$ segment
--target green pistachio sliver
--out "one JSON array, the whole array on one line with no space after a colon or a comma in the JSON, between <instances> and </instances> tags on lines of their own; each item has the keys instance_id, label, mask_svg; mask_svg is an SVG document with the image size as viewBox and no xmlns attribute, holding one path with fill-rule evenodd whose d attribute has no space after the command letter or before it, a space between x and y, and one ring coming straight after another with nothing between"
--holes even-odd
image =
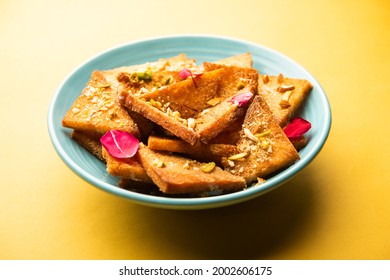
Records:
<instances>
[{"instance_id":1,"label":"green pistachio sliver","mask_svg":"<svg viewBox=\"0 0 390 280\"><path fill-rule=\"evenodd\" d=\"M170 76L165 78L163 79L165 79L163 83L165 85L169 85L171 81L172 76L171 78Z\"/></svg>"},{"instance_id":2,"label":"green pistachio sliver","mask_svg":"<svg viewBox=\"0 0 390 280\"><path fill-rule=\"evenodd\" d=\"M138 82L138 74L137 73L133 73L129 76L129 80L134 83L137 82Z\"/></svg>"},{"instance_id":3,"label":"green pistachio sliver","mask_svg":"<svg viewBox=\"0 0 390 280\"><path fill-rule=\"evenodd\" d=\"M111 86L111 84L109 83L105 84L100 84L96 86L99 88L107 88Z\"/></svg>"},{"instance_id":4,"label":"green pistachio sliver","mask_svg":"<svg viewBox=\"0 0 390 280\"><path fill-rule=\"evenodd\" d=\"M270 144L270 142L268 140L264 139L260 142L259 147L260 145L260 148L264 149L262 150L267 150L269 148Z\"/></svg>"},{"instance_id":5,"label":"green pistachio sliver","mask_svg":"<svg viewBox=\"0 0 390 280\"><path fill-rule=\"evenodd\" d=\"M249 154L245 152L242 153L236 154L232 156L228 157L228 160L234 160L232 161L236 160L239 160L244 158Z\"/></svg>"},{"instance_id":6,"label":"green pistachio sliver","mask_svg":"<svg viewBox=\"0 0 390 280\"><path fill-rule=\"evenodd\" d=\"M154 166L159 167L157 168L161 168L165 167L165 163L162 161L156 158L153 162Z\"/></svg>"},{"instance_id":7,"label":"green pistachio sliver","mask_svg":"<svg viewBox=\"0 0 390 280\"><path fill-rule=\"evenodd\" d=\"M237 83L236 87L239 91L240 90L244 88L245 86L245 84L244 83L240 81L239 83L238 81L238 85Z\"/></svg>"},{"instance_id":8,"label":"green pistachio sliver","mask_svg":"<svg viewBox=\"0 0 390 280\"><path fill-rule=\"evenodd\" d=\"M261 133L256 134L254 135L258 138L260 138L270 135L271 131L272 130L269 130L265 131Z\"/></svg>"},{"instance_id":9,"label":"green pistachio sliver","mask_svg":"<svg viewBox=\"0 0 390 280\"><path fill-rule=\"evenodd\" d=\"M216 166L215 162L210 162L205 164L204 164L200 167L203 172L208 173L212 172L215 168Z\"/></svg>"},{"instance_id":10,"label":"green pistachio sliver","mask_svg":"<svg viewBox=\"0 0 390 280\"><path fill-rule=\"evenodd\" d=\"M152 77L151 73L145 72L138 72L137 75L138 80L139 80L143 81L148 82L152 81Z\"/></svg>"}]
</instances>

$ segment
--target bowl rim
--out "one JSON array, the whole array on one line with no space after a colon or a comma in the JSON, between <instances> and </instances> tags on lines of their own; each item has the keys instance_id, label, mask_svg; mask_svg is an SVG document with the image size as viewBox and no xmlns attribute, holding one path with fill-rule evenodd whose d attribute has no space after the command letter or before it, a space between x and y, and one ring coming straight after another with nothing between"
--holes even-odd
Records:
<instances>
[{"instance_id":1,"label":"bowl rim","mask_svg":"<svg viewBox=\"0 0 390 280\"><path fill-rule=\"evenodd\" d=\"M179 34L181 35L160 36L137 40L132 41L112 47L101 52L83 62L71 71L60 84L51 100L48 111L47 118L47 123L49 135L52 143L57 153L67 166L75 173L87 182L100 189L107 192L133 201L139 204L161 208L178 209L186 209L190 210L221 207L246 201L266 193L285 183L296 175L316 157L322 149L329 135L332 121L331 109L329 101L324 90L315 77L301 65L289 57L275 50L259 44L249 41L225 36L201 34ZM287 61L296 68L304 72L311 78L310 82L318 89L324 114L321 120L322 125L317 133L320 133L317 141L307 155L296 162L291 166L272 177L272 181L267 180L266 182L260 185L255 184L247 189L237 192L215 196L196 198L182 198L162 197L139 193L127 190L100 180L87 172L76 163L67 153L61 144L55 131L54 114L59 97L64 86L70 78L77 74L84 67L98 58L123 48L128 48L134 45L164 40L187 39L185 38L198 39L205 39L226 41L244 44L259 49Z\"/></svg>"}]
</instances>

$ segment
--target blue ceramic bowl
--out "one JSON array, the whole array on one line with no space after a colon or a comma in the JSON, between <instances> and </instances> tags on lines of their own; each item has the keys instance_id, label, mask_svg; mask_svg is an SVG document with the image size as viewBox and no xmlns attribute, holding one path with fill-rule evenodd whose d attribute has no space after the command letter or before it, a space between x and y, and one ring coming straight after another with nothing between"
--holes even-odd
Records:
<instances>
[{"instance_id":1,"label":"blue ceramic bowl","mask_svg":"<svg viewBox=\"0 0 390 280\"><path fill-rule=\"evenodd\" d=\"M301 66L286 56L271 49L246 41L224 37L201 35L182 35L180 36L162 37L133 42L107 50L84 63L70 74L60 86L53 98L50 105L48 115L48 129L53 144L59 155L69 168L86 181L100 189L144 205L175 209L200 209L220 207L239 203L259 196L285 183L310 163L321 150L329 134L331 123L331 112L329 103L325 93L314 77ZM93 70L103 70L126 65L140 64L149 61L154 61L160 58L174 56L180 53L186 53L188 57L194 58L199 62L216 60L244 52L251 52L253 57L253 65L260 73L275 74L283 73L285 76L306 79L312 83L313 89L300 112L298 114L312 123L312 129L307 133L308 145L300 151L301 159L286 169L280 172L259 186L255 184L245 190L234 193L211 197L195 198L177 198L163 197L143 194L123 189L118 187L118 179L108 174L105 165L81 147L69 137L70 130L62 127L61 122L65 114L87 83Z\"/></svg>"}]
</instances>

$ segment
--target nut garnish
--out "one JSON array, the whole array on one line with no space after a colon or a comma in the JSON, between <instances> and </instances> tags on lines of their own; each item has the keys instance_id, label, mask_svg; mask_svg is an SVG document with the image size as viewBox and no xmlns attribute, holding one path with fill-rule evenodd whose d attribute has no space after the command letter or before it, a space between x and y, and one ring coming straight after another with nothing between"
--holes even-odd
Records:
<instances>
[{"instance_id":1,"label":"nut garnish","mask_svg":"<svg viewBox=\"0 0 390 280\"><path fill-rule=\"evenodd\" d=\"M259 140L248 128L244 128L243 130L246 137L255 142L258 142Z\"/></svg>"},{"instance_id":2,"label":"nut garnish","mask_svg":"<svg viewBox=\"0 0 390 280\"><path fill-rule=\"evenodd\" d=\"M260 142L259 144L260 148L264 149L262 150L267 150L269 148L270 144L270 142L265 138L263 138Z\"/></svg>"},{"instance_id":3,"label":"nut garnish","mask_svg":"<svg viewBox=\"0 0 390 280\"><path fill-rule=\"evenodd\" d=\"M257 184L262 184L266 182L266 180L262 178L258 177L257 178Z\"/></svg>"},{"instance_id":4,"label":"nut garnish","mask_svg":"<svg viewBox=\"0 0 390 280\"><path fill-rule=\"evenodd\" d=\"M245 84L241 81L239 81L236 86L237 90L240 90L244 88L245 86Z\"/></svg>"},{"instance_id":5,"label":"nut garnish","mask_svg":"<svg viewBox=\"0 0 390 280\"><path fill-rule=\"evenodd\" d=\"M255 134L255 137L259 138L257 139L270 135L271 131L272 130L266 130L268 131L263 131L265 132Z\"/></svg>"},{"instance_id":6,"label":"nut garnish","mask_svg":"<svg viewBox=\"0 0 390 280\"><path fill-rule=\"evenodd\" d=\"M269 76L268 75L264 75L263 78L263 83L266 84L269 82Z\"/></svg>"},{"instance_id":7,"label":"nut garnish","mask_svg":"<svg viewBox=\"0 0 390 280\"><path fill-rule=\"evenodd\" d=\"M164 77L162 81L163 85L169 85L172 80L173 80L172 76L167 76L169 77Z\"/></svg>"},{"instance_id":8,"label":"nut garnish","mask_svg":"<svg viewBox=\"0 0 390 280\"><path fill-rule=\"evenodd\" d=\"M291 91L295 89L295 86L293 85L283 85L279 87L278 86L277 91L283 93L289 91Z\"/></svg>"},{"instance_id":9,"label":"nut garnish","mask_svg":"<svg viewBox=\"0 0 390 280\"><path fill-rule=\"evenodd\" d=\"M153 165L155 165L157 167L161 168L165 166L164 162L160 160L157 158L153 161Z\"/></svg>"},{"instance_id":10,"label":"nut garnish","mask_svg":"<svg viewBox=\"0 0 390 280\"><path fill-rule=\"evenodd\" d=\"M236 154L232 156L228 157L228 160L233 160L231 161L238 160L243 160L248 154L247 152L243 152L243 153Z\"/></svg>"},{"instance_id":11,"label":"nut garnish","mask_svg":"<svg viewBox=\"0 0 390 280\"><path fill-rule=\"evenodd\" d=\"M283 95L281 100L279 104L282 108L287 108L291 106L290 102L289 101L292 91L290 90L291 91L286 91Z\"/></svg>"},{"instance_id":12,"label":"nut garnish","mask_svg":"<svg viewBox=\"0 0 390 280\"><path fill-rule=\"evenodd\" d=\"M203 172L208 173L212 172L215 168L216 166L215 162L211 162L201 165L201 167L200 167Z\"/></svg>"},{"instance_id":13,"label":"nut garnish","mask_svg":"<svg viewBox=\"0 0 390 280\"><path fill-rule=\"evenodd\" d=\"M176 111L173 111L172 113L172 117L177 120L180 119L181 115L180 112Z\"/></svg>"},{"instance_id":14,"label":"nut garnish","mask_svg":"<svg viewBox=\"0 0 390 280\"><path fill-rule=\"evenodd\" d=\"M196 124L196 123L195 119L191 118L188 118L187 120L187 124L188 128L193 129L195 128Z\"/></svg>"},{"instance_id":15,"label":"nut garnish","mask_svg":"<svg viewBox=\"0 0 390 280\"><path fill-rule=\"evenodd\" d=\"M207 101L207 104L211 106L215 106L223 100L222 98L212 98L214 99L209 99L211 100Z\"/></svg>"},{"instance_id":16,"label":"nut garnish","mask_svg":"<svg viewBox=\"0 0 390 280\"><path fill-rule=\"evenodd\" d=\"M188 161L187 160L183 166L184 169L189 170L190 168L190 162Z\"/></svg>"},{"instance_id":17,"label":"nut garnish","mask_svg":"<svg viewBox=\"0 0 390 280\"><path fill-rule=\"evenodd\" d=\"M230 167L234 167L235 165L234 161L230 160L227 160L227 162Z\"/></svg>"},{"instance_id":18,"label":"nut garnish","mask_svg":"<svg viewBox=\"0 0 390 280\"><path fill-rule=\"evenodd\" d=\"M80 109L76 108L74 108L73 107L72 112L76 114L80 112Z\"/></svg>"},{"instance_id":19,"label":"nut garnish","mask_svg":"<svg viewBox=\"0 0 390 280\"><path fill-rule=\"evenodd\" d=\"M283 83L284 79L284 77L282 73L280 73L277 78L277 82L280 84Z\"/></svg>"},{"instance_id":20,"label":"nut garnish","mask_svg":"<svg viewBox=\"0 0 390 280\"><path fill-rule=\"evenodd\" d=\"M162 109L162 105L161 102L157 101L153 100L155 99L150 99L148 102L150 105L156 108L161 110Z\"/></svg>"}]
</instances>

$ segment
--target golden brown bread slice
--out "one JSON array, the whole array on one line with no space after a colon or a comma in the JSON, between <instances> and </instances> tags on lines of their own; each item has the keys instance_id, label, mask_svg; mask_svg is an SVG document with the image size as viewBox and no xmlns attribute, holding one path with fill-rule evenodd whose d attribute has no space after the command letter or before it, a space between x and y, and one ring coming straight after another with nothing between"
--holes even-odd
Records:
<instances>
[{"instance_id":1,"label":"golden brown bread slice","mask_svg":"<svg viewBox=\"0 0 390 280\"><path fill-rule=\"evenodd\" d=\"M153 150L157 150L178 153L187 155L193 159L203 162L208 162L212 161L221 164L222 157L228 157L237 153L236 145L222 144L205 144L197 143L192 145L180 139L176 138L167 137L151 135L148 140L148 147Z\"/></svg>"},{"instance_id":2,"label":"golden brown bread slice","mask_svg":"<svg viewBox=\"0 0 390 280\"><path fill-rule=\"evenodd\" d=\"M210 72L196 78L196 86L190 77L185 80L174 84L166 88L144 95L140 98L135 95L125 91L121 93L121 99L124 105L131 110L137 112L175 135L191 144L195 144L199 139L199 135L193 130L191 122L187 119L193 117L207 106L207 101L214 98L217 94L218 87L220 82L219 70L214 72Z\"/></svg>"},{"instance_id":3,"label":"golden brown bread slice","mask_svg":"<svg viewBox=\"0 0 390 280\"><path fill-rule=\"evenodd\" d=\"M105 160L102 155L102 146L99 139L100 138L95 135L86 133L82 131L74 130L73 130L71 134L72 139L73 139L88 151L95 156L100 160L105 162Z\"/></svg>"},{"instance_id":4,"label":"golden brown bread slice","mask_svg":"<svg viewBox=\"0 0 390 280\"><path fill-rule=\"evenodd\" d=\"M65 127L71 128L89 133L93 133L102 135L110 130L117 129L125 131L130 133L139 138L140 134L137 125L129 115L126 109L121 104L118 98L116 89L112 88L110 83L108 83L103 74L98 71L94 71L91 76L91 78L87 85L83 90L81 94L76 100L67 112L62 121L62 125Z\"/></svg>"},{"instance_id":5,"label":"golden brown bread slice","mask_svg":"<svg viewBox=\"0 0 390 280\"><path fill-rule=\"evenodd\" d=\"M246 88L253 93L257 95L258 87L258 71L253 68L249 68L234 66L230 66L209 62L204 62L203 64L205 73L209 71L214 71L218 69L224 69L223 76L219 90L219 96L224 97L231 96L241 89Z\"/></svg>"},{"instance_id":6,"label":"golden brown bread slice","mask_svg":"<svg viewBox=\"0 0 390 280\"><path fill-rule=\"evenodd\" d=\"M102 151L102 157L106 160L107 168L107 172L112 175L118 177L135 181L143 182L148 183L152 183L151 179L147 175L137 156L131 157L132 158L119 159L111 156L103 146Z\"/></svg>"},{"instance_id":7,"label":"golden brown bread slice","mask_svg":"<svg viewBox=\"0 0 390 280\"><path fill-rule=\"evenodd\" d=\"M231 101L232 97L228 97L216 105L207 109L203 111L195 117L195 123L194 130L199 134L199 138L202 143L208 143L218 135L225 130L235 122L240 119L245 115L248 106L239 106ZM240 91L236 92L237 95L249 92L246 88Z\"/></svg>"},{"instance_id":8,"label":"golden brown bread slice","mask_svg":"<svg viewBox=\"0 0 390 280\"><path fill-rule=\"evenodd\" d=\"M192 193L196 193L220 190L223 191L237 191L246 188L245 180L241 177L235 176L217 167L211 170L201 171L211 165L204 165L206 164L168 153L152 150L145 146L141 145L138 151L140 160L148 175L159 188L162 192L171 194Z\"/></svg>"},{"instance_id":9,"label":"golden brown bread slice","mask_svg":"<svg viewBox=\"0 0 390 280\"><path fill-rule=\"evenodd\" d=\"M272 112L277 122L282 127L287 124L291 117L300 106L312 89L312 85L309 81L302 79L297 79L285 77L281 73L277 76L271 76L259 74L258 91L260 95L264 98Z\"/></svg>"},{"instance_id":10,"label":"golden brown bread slice","mask_svg":"<svg viewBox=\"0 0 390 280\"><path fill-rule=\"evenodd\" d=\"M209 106L207 103L208 101L218 97L218 91L222 76L222 70L211 71L193 79L189 78L150 93L146 93L141 96L147 101L158 101L161 105L161 109L165 110L176 111L180 113L180 117L186 119L194 116ZM156 103L152 103L152 105L156 105Z\"/></svg>"},{"instance_id":11,"label":"golden brown bread slice","mask_svg":"<svg viewBox=\"0 0 390 280\"><path fill-rule=\"evenodd\" d=\"M153 122L159 125L174 135L182 139L191 144L195 144L199 138L198 134L193 130L188 127L186 119L172 117L172 114L169 114L170 111L166 112L160 109L159 106L151 105L152 104L149 100L148 102L139 98L132 94L128 94L127 92L123 92L121 96L125 96L124 101L125 106L147 118Z\"/></svg>"},{"instance_id":12,"label":"golden brown bread slice","mask_svg":"<svg viewBox=\"0 0 390 280\"><path fill-rule=\"evenodd\" d=\"M228 66L236 66L246 68L252 68L253 60L252 61L252 56L250 52L246 52L246 53L239 54L221 59L217 61L216 61L212 63Z\"/></svg>"},{"instance_id":13,"label":"golden brown bread slice","mask_svg":"<svg viewBox=\"0 0 390 280\"><path fill-rule=\"evenodd\" d=\"M123 91L121 95L124 106L142 115L161 126L176 136L186 141L191 144L195 144L198 140L207 143L239 118L245 113L246 108L239 108L229 101L234 96L240 93L240 90L250 91L255 95L257 91L257 71L252 69L248 69L233 67L224 67L216 70L206 72L202 75L195 78L190 78L153 92L144 94L140 97L125 91ZM234 80L234 85L227 84L226 81Z\"/></svg>"},{"instance_id":14,"label":"golden brown bread slice","mask_svg":"<svg viewBox=\"0 0 390 280\"><path fill-rule=\"evenodd\" d=\"M244 115L231 124L208 143L212 144L215 143L225 144L236 145L240 138L240 133L245 116L246 115Z\"/></svg>"},{"instance_id":15,"label":"golden brown bread slice","mask_svg":"<svg viewBox=\"0 0 390 280\"><path fill-rule=\"evenodd\" d=\"M207 108L192 118L183 118L181 112L177 111L172 111L169 106L168 109L164 109L164 106L153 99L146 101L133 95L134 94L124 93L126 97L125 105L131 110L133 110L160 125L174 135L193 145L197 142L207 143L233 123L238 119L245 115L248 106L239 106L231 101L232 96L226 99L214 106ZM245 88L242 92L248 92ZM239 91L237 95L243 93ZM185 115L189 111L185 111Z\"/></svg>"},{"instance_id":16,"label":"golden brown bread slice","mask_svg":"<svg viewBox=\"0 0 390 280\"><path fill-rule=\"evenodd\" d=\"M264 178L274 172L290 165L299 159L299 154L284 133L282 129L276 122L265 100L258 94L249 107L244 121L243 128L240 133L240 139L237 145L239 154L232 157L228 158L228 163L226 169L236 175L241 176L245 179L248 184L260 178Z\"/></svg>"}]
</instances>

